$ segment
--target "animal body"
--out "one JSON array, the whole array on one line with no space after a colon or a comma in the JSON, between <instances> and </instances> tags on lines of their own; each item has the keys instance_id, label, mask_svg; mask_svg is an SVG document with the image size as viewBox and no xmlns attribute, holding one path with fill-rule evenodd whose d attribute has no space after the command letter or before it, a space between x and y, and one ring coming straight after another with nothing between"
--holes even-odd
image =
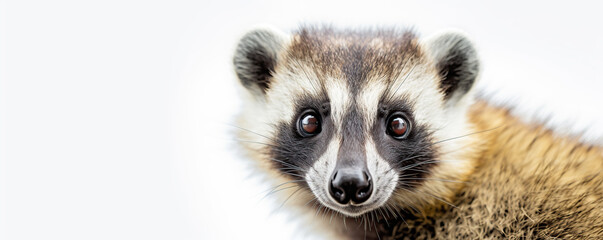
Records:
<instances>
[{"instance_id":1,"label":"animal body","mask_svg":"<svg viewBox=\"0 0 603 240\"><path fill-rule=\"evenodd\" d=\"M474 86L479 77L480 63L472 42L461 32L444 32L422 40L411 31L395 29L338 30L327 27L303 27L289 35L270 29L252 30L241 39L234 56L235 71L244 89L245 104L237 122L238 136L245 153L274 184L275 189L300 218L307 218L311 231L322 231L326 237L357 239L452 239L456 238L485 239L603 239L603 149L599 146L586 144L571 137L558 135L538 124L526 123L512 115L507 108L489 103L486 96L476 96Z\"/></svg>"}]
</instances>

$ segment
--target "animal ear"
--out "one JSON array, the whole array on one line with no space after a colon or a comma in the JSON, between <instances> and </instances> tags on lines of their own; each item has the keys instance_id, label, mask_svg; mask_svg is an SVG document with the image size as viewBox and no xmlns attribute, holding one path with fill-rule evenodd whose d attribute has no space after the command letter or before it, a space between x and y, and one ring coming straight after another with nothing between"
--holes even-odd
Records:
<instances>
[{"instance_id":1,"label":"animal ear","mask_svg":"<svg viewBox=\"0 0 603 240\"><path fill-rule=\"evenodd\" d=\"M455 31L449 31L443 33L437 34L427 39L426 43L427 51L435 62L435 66L439 74L440 80L440 87L444 95L445 100L451 103L455 103L467 93L472 87L476 81L479 73L480 65L475 48L470 40L463 33Z\"/></svg>"},{"instance_id":2,"label":"animal ear","mask_svg":"<svg viewBox=\"0 0 603 240\"><path fill-rule=\"evenodd\" d=\"M270 87L270 83L277 61L278 53L283 49L286 37L284 34L270 29L258 29L251 31L244 35L239 42L234 55L233 61L236 74L243 86L251 91L263 94Z\"/></svg>"}]
</instances>

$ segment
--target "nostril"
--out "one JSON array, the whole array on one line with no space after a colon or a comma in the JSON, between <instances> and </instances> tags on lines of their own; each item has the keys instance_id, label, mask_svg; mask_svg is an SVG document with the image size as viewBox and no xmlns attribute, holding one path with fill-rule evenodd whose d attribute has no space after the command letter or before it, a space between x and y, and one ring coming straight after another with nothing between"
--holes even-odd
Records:
<instances>
[{"instance_id":1,"label":"nostril","mask_svg":"<svg viewBox=\"0 0 603 240\"><path fill-rule=\"evenodd\" d=\"M356 198L358 199L362 199L368 195L371 190L370 186L367 186L367 187L360 189L356 192Z\"/></svg>"},{"instance_id":2,"label":"nostril","mask_svg":"<svg viewBox=\"0 0 603 240\"><path fill-rule=\"evenodd\" d=\"M355 200L365 199L368 193L366 190L364 191L359 191L356 195Z\"/></svg>"},{"instance_id":3,"label":"nostril","mask_svg":"<svg viewBox=\"0 0 603 240\"><path fill-rule=\"evenodd\" d=\"M352 200L357 203L362 203L366 201L371 196L372 192L372 180L369 173L367 171L363 171L363 175L362 173L363 178L359 183L357 186L357 191L356 191Z\"/></svg>"},{"instance_id":4,"label":"nostril","mask_svg":"<svg viewBox=\"0 0 603 240\"><path fill-rule=\"evenodd\" d=\"M341 199L343 198L345 193L343 193L345 192L339 189L334 189L334 192L336 199Z\"/></svg>"},{"instance_id":5,"label":"nostril","mask_svg":"<svg viewBox=\"0 0 603 240\"><path fill-rule=\"evenodd\" d=\"M341 178L338 178L338 171L336 171L333 175L331 182L329 186L329 192L332 197L338 202L342 204L346 204L349 200L349 194L346 194L346 190L343 185L344 185L344 183Z\"/></svg>"}]
</instances>

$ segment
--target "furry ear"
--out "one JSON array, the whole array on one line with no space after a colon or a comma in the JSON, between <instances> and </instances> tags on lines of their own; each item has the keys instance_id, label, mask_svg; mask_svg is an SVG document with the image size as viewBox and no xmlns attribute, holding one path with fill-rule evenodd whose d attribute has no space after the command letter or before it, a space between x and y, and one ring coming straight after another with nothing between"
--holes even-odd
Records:
<instances>
[{"instance_id":1,"label":"furry ear","mask_svg":"<svg viewBox=\"0 0 603 240\"><path fill-rule=\"evenodd\" d=\"M258 29L249 32L242 37L238 44L233 60L235 71L242 85L251 91L263 94L269 87L273 72L277 61L278 53L283 49L286 38L284 34L268 29Z\"/></svg>"},{"instance_id":2,"label":"furry ear","mask_svg":"<svg viewBox=\"0 0 603 240\"><path fill-rule=\"evenodd\" d=\"M470 40L461 32L450 31L443 33L437 34L427 39L426 43L427 51L434 61L438 72L441 78L440 87L444 95L444 99L453 104L466 94L472 87L476 81L479 73L480 65L475 48Z\"/></svg>"}]
</instances>

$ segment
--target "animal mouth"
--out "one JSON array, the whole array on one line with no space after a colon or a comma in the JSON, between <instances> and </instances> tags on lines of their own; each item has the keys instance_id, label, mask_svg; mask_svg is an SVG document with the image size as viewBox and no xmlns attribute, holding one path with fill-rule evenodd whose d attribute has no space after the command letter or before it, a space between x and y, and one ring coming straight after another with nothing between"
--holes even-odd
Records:
<instances>
[{"instance_id":1,"label":"animal mouth","mask_svg":"<svg viewBox=\"0 0 603 240\"><path fill-rule=\"evenodd\" d=\"M358 217L366 213L374 210L379 208L384 205L387 198L383 197L378 198L374 197L363 203L358 204L351 202L343 205L338 203L334 200L330 199L325 203L322 204L325 206L348 217ZM322 199L319 199L322 203Z\"/></svg>"},{"instance_id":2,"label":"animal mouth","mask_svg":"<svg viewBox=\"0 0 603 240\"><path fill-rule=\"evenodd\" d=\"M333 209L347 216L352 217L356 217L361 216L361 215L374 209L375 207L364 204L360 206L356 205L348 205L341 207L337 207L337 209Z\"/></svg>"}]
</instances>

